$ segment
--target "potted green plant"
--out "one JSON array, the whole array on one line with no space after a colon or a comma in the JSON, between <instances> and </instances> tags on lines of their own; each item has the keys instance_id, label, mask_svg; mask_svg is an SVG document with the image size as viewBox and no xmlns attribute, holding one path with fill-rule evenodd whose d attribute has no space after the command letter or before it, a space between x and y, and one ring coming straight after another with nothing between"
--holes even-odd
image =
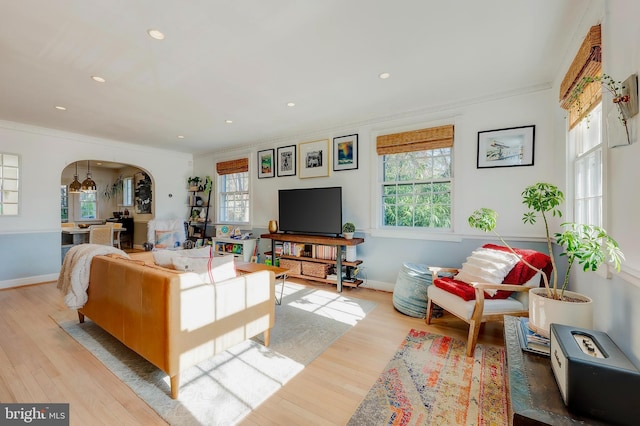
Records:
<instances>
[{"instance_id":1,"label":"potted green plant","mask_svg":"<svg viewBox=\"0 0 640 426\"><path fill-rule=\"evenodd\" d=\"M188 180L189 190L192 191L196 191L200 190L199 183L200 185L201 179L201 178L197 176L193 177L189 177Z\"/></svg>"},{"instance_id":2,"label":"potted green plant","mask_svg":"<svg viewBox=\"0 0 640 426\"><path fill-rule=\"evenodd\" d=\"M630 105L631 97L627 94L623 94L623 82L614 80L612 77L606 74L594 77L588 76L583 77L575 86L570 95L569 100L570 104L574 105L579 115L581 115L584 109L582 102L582 96L586 89L593 83L599 84L610 93L612 97L612 101L616 106L618 110L618 118L625 131L628 144L631 140L628 124L628 119L633 115L628 111L633 110L637 112L637 105ZM637 75L634 76L637 80Z\"/></svg>"},{"instance_id":3,"label":"potted green plant","mask_svg":"<svg viewBox=\"0 0 640 426\"><path fill-rule=\"evenodd\" d=\"M355 226L354 224L350 222L345 222L347 223L344 223L342 228L343 234L345 239L352 239L355 231Z\"/></svg>"},{"instance_id":4,"label":"potted green plant","mask_svg":"<svg viewBox=\"0 0 640 426\"><path fill-rule=\"evenodd\" d=\"M543 272L525 262L531 268L542 273L545 288L531 289L529 303L530 324L535 331L547 336L552 322L581 326L585 328L591 328L592 314L592 300L586 296L565 290L568 284L571 269L576 261L583 266L584 271L596 271L604 262L611 261L618 272L624 256L617 243L603 228L593 225L588 225L566 222L561 225L565 231L555 234L556 243L565 250L559 255L567 257L567 267L561 288L558 284L557 263L553 254L553 241L550 234L547 214L561 218L562 213L559 207L564 201L564 195L555 185L540 182L529 186L522 192L523 202L529 210L523 215L523 223L536 224L538 216L542 218L545 228L546 241L553 268L551 284ZM495 230L497 219L497 213L491 209L483 208L473 212L468 221L471 227L488 232L493 231L507 248L511 248Z\"/></svg>"}]
</instances>

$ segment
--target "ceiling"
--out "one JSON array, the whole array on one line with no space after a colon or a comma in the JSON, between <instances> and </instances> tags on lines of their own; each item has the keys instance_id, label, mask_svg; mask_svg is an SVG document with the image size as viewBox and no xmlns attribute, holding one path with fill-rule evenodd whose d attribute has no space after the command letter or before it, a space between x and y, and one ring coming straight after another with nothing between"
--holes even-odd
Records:
<instances>
[{"instance_id":1,"label":"ceiling","mask_svg":"<svg viewBox=\"0 0 640 426\"><path fill-rule=\"evenodd\" d=\"M199 153L296 137L315 131L346 129L384 118L441 108L487 97L498 97L548 86L560 71L559 64L568 53L589 2L578 0L376 0L254 0L232 1L206 0L112 0L106 1L68 0L0 0L0 119L98 137L187 152ZM166 36L161 42L147 35L149 29L161 30ZM105 78L104 84L91 80L92 75ZM391 74L386 80L378 77L383 71Z\"/></svg>"}]
</instances>

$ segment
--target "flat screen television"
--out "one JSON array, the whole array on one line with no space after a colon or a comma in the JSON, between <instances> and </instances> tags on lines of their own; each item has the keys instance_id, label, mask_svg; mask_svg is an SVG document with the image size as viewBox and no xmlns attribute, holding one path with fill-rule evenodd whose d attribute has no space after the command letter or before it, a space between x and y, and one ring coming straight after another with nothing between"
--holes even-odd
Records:
<instances>
[{"instance_id":1,"label":"flat screen television","mask_svg":"<svg viewBox=\"0 0 640 426\"><path fill-rule=\"evenodd\" d=\"M283 232L340 236L342 229L342 187L326 187L322 188L292 189L279 189L279 229Z\"/></svg>"}]
</instances>

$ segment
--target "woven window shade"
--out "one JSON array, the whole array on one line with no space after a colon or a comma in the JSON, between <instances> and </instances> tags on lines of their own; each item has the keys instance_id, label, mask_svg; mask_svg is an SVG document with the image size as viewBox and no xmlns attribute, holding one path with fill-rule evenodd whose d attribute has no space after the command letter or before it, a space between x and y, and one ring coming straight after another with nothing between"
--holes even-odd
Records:
<instances>
[{"instance_id":1,"label":"woven window shade","mask_svg":"<svg viewBox=\"0 0 640 426\"><path fill-rule=\"evenodd\" d=\"M429 128L406 132L378 136L376 144L377 155L381 155L411 152L433 149L453 147L454 125L447 125L437 127Z\"/></svg>"},{"instance_id":2,"label":"woven window shade","mask_svg":"<svg viewBox=\"0 0 640 426\"><path fill-rule=\"evenodd\" d=\"M601 86L600 82L595 82L586 86L582 92L576 96L572 95L572 92L581 81L586 77L596 78L602 76L602 69L601 62L602 58L601 37L601 25L592 26L578 51L561 84L559 96L561 107L569 112L569 128L573 128L582 118L588 114L591 110L601 99Z\"/></svg>"},{"instance_id":3,"label":"woven window shade","mask_svg":"<svg viewBox=\"0 0 640 426\"><path fill-rule=\"evenodd\" d=\"M248 171L248 157L239 159L227 161L216 163L216 170L219 175L223 175L235 173L246 172Z\"/></svg>"}]
</instances>

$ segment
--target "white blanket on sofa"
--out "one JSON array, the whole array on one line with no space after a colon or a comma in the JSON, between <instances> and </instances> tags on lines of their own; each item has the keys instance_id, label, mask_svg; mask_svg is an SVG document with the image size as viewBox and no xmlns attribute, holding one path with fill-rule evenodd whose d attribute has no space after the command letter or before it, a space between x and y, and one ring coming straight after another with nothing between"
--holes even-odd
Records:
<instances>
[{"instance_id":1,"label":"white blanket on sofa","mask_svg":"<svg viewBox=\"0 0 640 426\"><path fill-rule=\"evenodd\" d=\"M94 256L98 255L117 254L129 258L128 254L121 250L107 245L85 244L80 244L70 248L65 257L60 272L57 284L57 287L65 297L65 304L72 309L78 309L84 306L88 299L87 290L89 283L91 262Z\"/></svg>"}]
</instances>

